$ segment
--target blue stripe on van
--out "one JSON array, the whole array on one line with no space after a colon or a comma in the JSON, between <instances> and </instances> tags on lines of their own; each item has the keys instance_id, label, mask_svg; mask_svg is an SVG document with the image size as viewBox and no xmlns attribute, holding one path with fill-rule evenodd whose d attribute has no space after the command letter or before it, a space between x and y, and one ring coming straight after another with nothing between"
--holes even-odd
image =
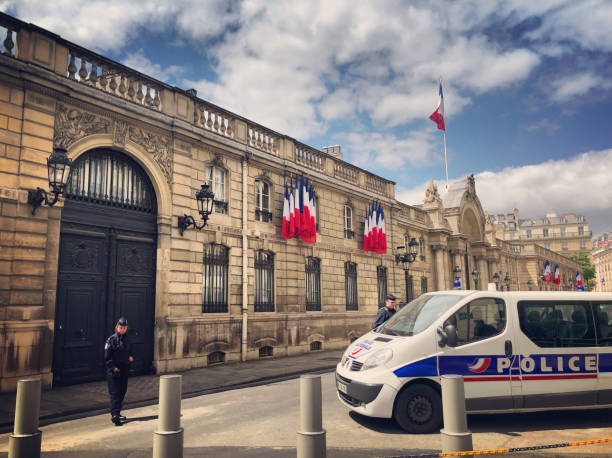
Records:
<instances>
[{"instance_id":1,"label":"blue stripe on van","mask_svg":"<svg viewBox=\"0 0 612 458\"><path fill-rule=\"evenodd\" d=\"M394 374L398 377L427 377L434 376L434 377L438 375L437 365L435 356L427 358L406 365L394 371Z\"/></svg>"},{"instance_id":2,"label":"blue stripe on van","mask_svg":"<svg viewBox=\"0 0 612 458\"><path fill-rule=\"evenodd\" d=\"M599 372L612 372L612 353L600 353L599 356Z\"/></svg>"}]
</instances>

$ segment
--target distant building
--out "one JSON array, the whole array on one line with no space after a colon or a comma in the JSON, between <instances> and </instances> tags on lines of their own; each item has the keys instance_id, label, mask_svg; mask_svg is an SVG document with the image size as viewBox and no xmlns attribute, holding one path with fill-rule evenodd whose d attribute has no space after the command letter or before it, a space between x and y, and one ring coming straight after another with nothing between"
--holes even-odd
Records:
<instances>
[{"instance_id":1,"label":"distant building","mask_svg":"<svg viewBox=\"0 0 612 458\"><path fill-rule=\"evenodd\" d=\"M509 242L514 245L532 244L534 243L552 251L568 256L577 252L590 252L592 248L591 239L592 235L586 219L583 215L577 215L573 213L565 213L558 215L554 212L547 212L545 217L534 219L520 219L518 209L514 209L513 213L497 215L493 217L496 230L496 237Z\"/></svg>"},{"instance_id":2,"label":"distant building","mask_svg":"<svg viewBox=\"0 0 612 458\"><path fill-rule=\"evenodd\" d=\"M594 265L596 272L595 283L595 291L612 291L612 230L601 235L593 240L593 249L592 256Z\"/></svg>"}]
</instances>

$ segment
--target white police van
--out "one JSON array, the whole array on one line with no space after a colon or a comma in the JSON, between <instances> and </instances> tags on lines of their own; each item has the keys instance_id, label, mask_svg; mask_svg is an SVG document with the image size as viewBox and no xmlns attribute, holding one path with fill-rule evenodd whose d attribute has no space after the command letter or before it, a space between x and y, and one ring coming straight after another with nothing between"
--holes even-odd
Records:
<instances>
[{"instance_id":1,"label":"white police van","mask_svg":"<svg viewBox=\"0 0 612 458\"><path fill-rule=\"evenodd\" d=\"M442 416L440 375L456 374L464 376L467 412L472 413L512 412L551 409L612 407L612 293L551 292L441 291L423 295L408 304L382 325L353 342L346 351L336 369L336 383L339 399L355 412L372 417L394 418L403 429L412 433L431 433L440 427Z\"/></svg>"}]
</instances>

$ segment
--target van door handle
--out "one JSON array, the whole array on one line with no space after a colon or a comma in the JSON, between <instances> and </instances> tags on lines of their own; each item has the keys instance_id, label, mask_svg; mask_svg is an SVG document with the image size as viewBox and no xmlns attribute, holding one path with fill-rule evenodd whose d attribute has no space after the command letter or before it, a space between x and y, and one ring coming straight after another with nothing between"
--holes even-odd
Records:
<instances>
[{"instance_id":1,"label":"van door handle","mask_svg":"<svg viewBox=\"0 0 612 458\"><path fill-rule=\"evenodd\" d=\"M507 358L511 358L513 354L512 342L510 340L506 340L505 343L505 355Z\"/></svg>"}]
</instances>

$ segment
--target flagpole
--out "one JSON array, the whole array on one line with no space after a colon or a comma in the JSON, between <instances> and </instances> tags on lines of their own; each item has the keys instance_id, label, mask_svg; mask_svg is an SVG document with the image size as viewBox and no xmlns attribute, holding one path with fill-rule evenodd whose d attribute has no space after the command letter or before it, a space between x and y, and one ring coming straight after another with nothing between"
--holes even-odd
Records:
<instances>
[{"instance_id":1,"label":"flagpole","mask_svg":"<svg viewBox=\"0 0 612 458\"><path fill-rule=\"evenodd\" d=\"M446 177L446 189L448 192L448 168L447 155L446 136L446 132L447 131L443 130L443 134L444 152L445 167Z\"/></svg>"}]
</instances>

